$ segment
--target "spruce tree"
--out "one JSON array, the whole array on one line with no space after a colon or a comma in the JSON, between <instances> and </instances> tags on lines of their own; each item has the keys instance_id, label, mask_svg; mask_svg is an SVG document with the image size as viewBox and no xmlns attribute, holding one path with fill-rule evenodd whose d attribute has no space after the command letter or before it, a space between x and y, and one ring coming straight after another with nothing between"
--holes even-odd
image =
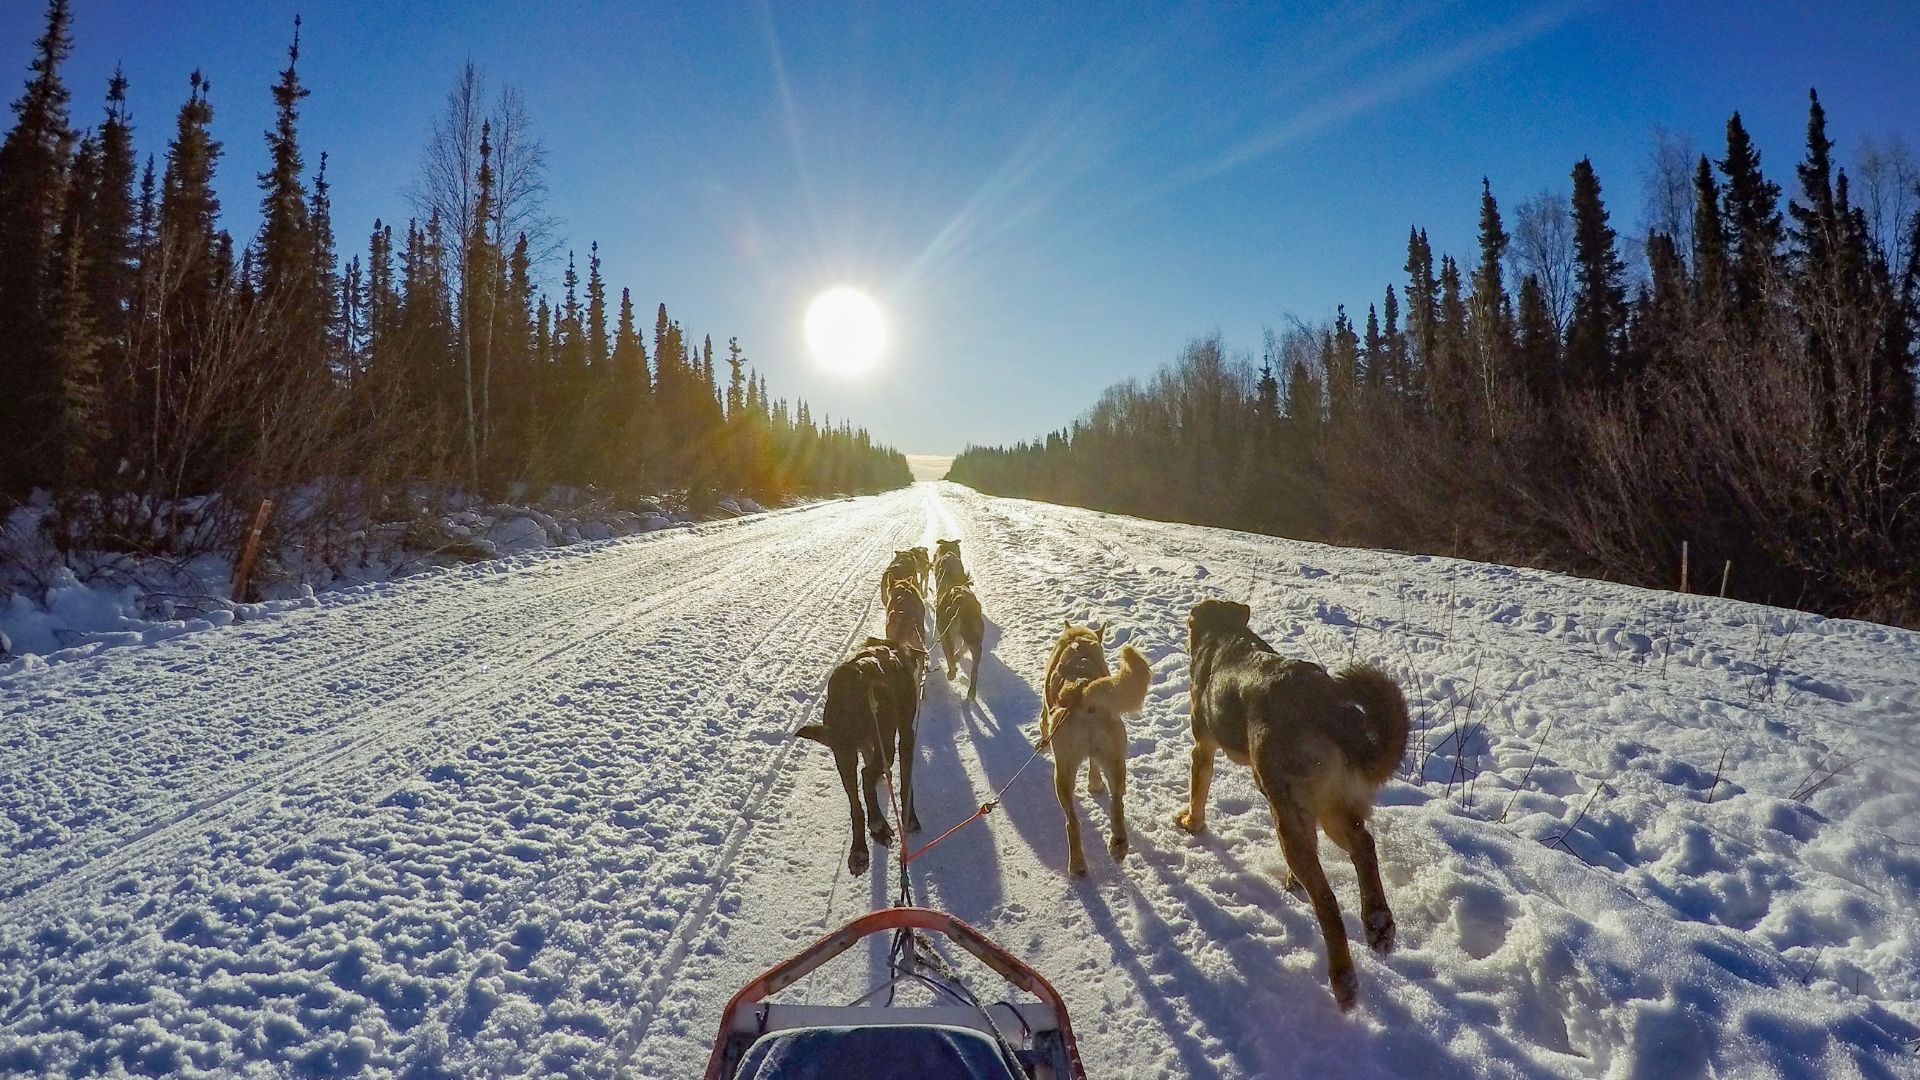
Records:
<instances>
[{"instance_id":1,"label":"spruce tree","mask_svg":"<svg viewBox=\"0 0 1920 1080\"><path fill-rule=\"evenodd\" d=\"M98 136L99 170L89 195L89 214L86 228L87 278L85 286L96 331L117 363L124 364L129 332L128 321L135 289L136 221L135 187L136 173L131 122L126 103L127 80L117 67L108 85L106 114Z\"/></svg>"},{"instance_id":2,"label":"spruce tree","mask_svg":"<svg viewBox=\"0 0 1920 1080\"><path fill-rule=\"evenodd\" d=\"M1481 400L1490 424L1495 422L1494 396L1511 377L1511 313L1503 282L1503 267L1509 242L1488 180L1484 176L1479 225L1480 262L1472 276L1469 316L1472 345Z\"/></svg>"},{"instance_id":3,"label":"spruce tree","mask_svg":"<svg viewBox=\"0 0 1920 1080\"><path fill-rule=\"evenodd\" d=\"M1399 304L1395 288L1390 283L1386 288L1382 309L1383 315L1386 362L1380 378L1395 396L1401 395L1407 379L1408 360L1406 335L1401 331L1399 324Z\"/></svg>"},{"instance_id":4,"label":"spruce tree","mask_svg":"<svg viewBox=\"0 0 1920 1080\"><path fill-rule=\"evenodd\" d=\"M606 363L610 353L605 284L601 274L601 261L596 240L590 246L589 274L587 283L586 322L586 350L587 362L590 367L600 367Z\"/></svg>"},{"instance_id":5,"label":"spruce tree","mask_svg":"<svg viewBox=\"0 0 1920 1080\"><path fill-rule=\"evenodd\" d=\"M1569 376L1578 383L1607 384L1622 373L1620 364L1626 318L1624 267L1617 253L1615 232L1609 224L1599 182L1589 159L1582 159L1572 170L1572 212L1574 221L1575 293L1567 334L1566 354Z\"/></svg>"},{"instance_id":6,"label":"spruce tree","mask_svg":"<svg viewBox=\"0 0 1920 1080\"><path fill-rule=\"evenodd\" d=\"M1516 318L1516 351L1521 387L1537 401L1545 401L1551 394L1557 378L1559 339L1545 293L1535 275L1529 273L1521 280Z\"/></svg>"},{"instance_id":7,"label":"spruce tree","mask_svg":"<svg viewBox=\"0 0 1920 1080\"><path fill-rule=\"evenodd\" d=\"M260 230L255 242L257 286L261 301L271 306L274 322L281 327L287 344L279 359L283 367L280 377L304 380L313 376L323 354L318 346L325 332L321 316L320 283L314 280L310 211L297 135L298 103L311 93L299 83L297 72L300 20L296 15L293 39L288 50L288 64L271 90L275 106L275 126L265 134L270 160L269 169L259 175L262 197Z\"/></svg>"},{"instance_id":8,"label":"spruce tree","mask_svg":"<svg viewBox=\"0 0 1920 1080\"><path fill-rule=\"evenodd\" d=\"M1727 124L1727 155L1718 164L1727 179L1723 213L1728 241L1730 292L1735 310L1751 319L1768 296L1768 289L1776 271L1776 261L1782 240L1782 219L1778 209L1779 187L1766 179L1760 168L1761 156L1745 130L1738 112L1734 113Z\"/></svg>"},{"instance_id":9,"label":"spruce tree","mask_svg":"<svg viewBox=\"0 0 1920 1080\"><path fill-rule=\"evenodd\" d=\"M1693 294L1703 317L1714 317L1725 303L1729 272L1725 227L1720 214L1720 191L1706 156L1702 154L1697 163L1694 184L1695 206L1693 236Z\"/></svg>"},{"instance_id":10,"label":"spruce tree","mask_svg":"<svg viewBox=\"0 0 1920 1080\"><path fill-rule=\"evenodd\" d=\"M1410 345L1408 361L1402 370L1401 394L1411 399L1419 395L1424 371L1431 366L1438 340L1438 322L1439 284L1435 277L1432 253L1425 231L1410 229L1408 258L1405 267L1409 279L1406 297L1406 335Z\"/></svg>"},{"instance_id":11,"label":"spruce tree","mask_svg":"<svg viewBox=\"0 0 1920 1080\"><path fill-rule=\"evenodd\" d=\"M35 457L54 432L53 405L60 396L57 366L51 355L53 324L62 314L55 310L63 267L57 235L64 212L66 171L73 135L68 122L69 93L58 71L72 49L68 0L51 0L24 93L12 106L18 121L0 145L0 328L7 336L6 348L0 350L0 446L0 491L19 490L47 481L54 471L52 463Z\"/></svg>"}]
</instances>

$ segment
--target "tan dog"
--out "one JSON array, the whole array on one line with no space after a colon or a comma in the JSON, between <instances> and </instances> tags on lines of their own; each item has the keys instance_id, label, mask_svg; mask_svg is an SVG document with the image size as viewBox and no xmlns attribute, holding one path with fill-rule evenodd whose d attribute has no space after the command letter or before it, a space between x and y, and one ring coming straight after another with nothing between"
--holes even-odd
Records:
<instances>
[{"instance_id":1,"label":"tan dog","mask_svg":"<svg viewBox=\"0 0 1920 1080\"><path fill-rule=\"evenodd\" d=\"M1058 702L1061 689L1069 681L1098 679L1110 673L1104 650L1104 625L1097 624L1076 625L1067 619L1050 655L1043 686L1044 699L1040 723L1044 726ZM1094 777L1090 775L1090 790L1100 790L1093 787Z\"/></svg>"},{"instance_id":2,"label":"tan dog","mask_svg":"<svg viewBox=\"0 0 1920 1080\"><path fill-rule=\"evenodd\" d=\"M1087 763L1090 794L1110 784L1112 793L1110 853L1117 862L1129 851L1125 815L1127 736L1123 715L1138 710L1144 702L1151 680L1151 668L1142 654L1130 646L1122 646L1119 672L1089 680L1078 679L1064 683L1042 724L1042 738L1050 741L1054 759L1055 792L1065 818L1071 874L1083 875L1087 872L1073 792L1081 763ZM1084 633L1086 628L1069 626L1062 636L1062 644L1077 631Z\"/></svg>"},{"instance_id":3,"label":"tan dog","mask_svg":"<svg viewBox=\"0 0 1920 1080\"><path fill-rule=\"evenodd\" d=\"M1193 747L1189 803L1175 822L1190 832L1203 831L1216 751L1252 768L1257 785L1267 799L1288 866L1309 897L1323 934L1333 995L1344 1011L1357 997L1357 982L1337 901L1318 858L1318 829L1351 855L1358 877L1368 945L1383 953L1393 948L1395 925L1380 878L1374 839L1367 827L1377 791L1393 773L1406 748L1410 724L1402 692L1382 671L1355 664L1332 676L1317 664L1281 657L1249 627L1250 609L1244 604L1209 599L1196 605L1188 616Z\"/></svg>"},{"instance_id":4,"label":"tan dog","mask_svg":"<svg viewBox=\"0 0 1920 1080\"><path fill-rule=\"evenodd\" d=\"M968 584L958 584L941 594L936 610L936 629L946 663L949 682L957 677L960 650L964 648L972 654L968 701L975 700L977 696L979 668L982 659L985 621L978 599Z\"/></svg>"}]
</instances>

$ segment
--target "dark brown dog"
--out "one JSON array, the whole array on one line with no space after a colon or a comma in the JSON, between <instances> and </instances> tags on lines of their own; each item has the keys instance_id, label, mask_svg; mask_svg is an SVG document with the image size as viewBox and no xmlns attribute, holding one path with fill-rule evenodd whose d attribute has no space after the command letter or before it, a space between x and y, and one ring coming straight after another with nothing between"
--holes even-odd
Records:
<instances>
[{"instance_id":1,"label":"dark brown dog","mask_svg":"<svg viewBox=\"0 0 1920 1080\"><path fill-rule=\"evenodd\" d=\"M927 653L926 624L926 605L914 583L896 580L887 601L885 638L895 644L911 646L923 653Z\"/></svg>"},{"instance_id":2,"label":"dark brown dog","mask_svg":"<svg viewBox=\"0 0 1920 1080\"><path fill-rule=\"evenodd\" d=\"M932 559L925 545L919 545L907 550L914 560L919 572L921 590L923 594L931 587L931 579Z\"/></svg>"},{"instance_id":3,"label":"dark brown dog","mask_svg":"<svg viewBox=\"0 0 1920 1080\"><path fill-rule=\"evenodd\" d=\"M906 831L920 831L914 800L913 767L915 758L918 687L927 663L925 651L870 637L865 646L833 670L828 686L823 723L805 725L794 734L821 743L831 749L850 807L852 842L847 868L857 875L870 866L867 834L882 846L892 842L893 834L876 794L883 773L899 760L901 772L898 793Z\"/></svg>"},{"instance_id":4,"label":"dark brown dog","mask_svg":"<svg viewBox=\"0 0 1920 1080\"><path fill-rule=\"evenodd\" d=\"M920 564L912 549L895 552L894 557L884 572L880 588L880 595L883 606L889 603L894 585L901 583L907 583L917 590L923 590L923 574L920 568Z\"/></svg>"},{"instance_id":5,"label":"dark brown dog","mask_svg":"<svg viewBox=\"0 0 1920 1080\"><path fill-rule=\"evenodd\" d=\"M933 595L937 598L944 597L949 590L957 585L970 583L970 578L965 569L961 557L958 540L941 539L936 541L936 549L933 557L932 570L935 586Z\"/></svg>"},{"instance_id":6,"label":"dark brown dog","mask_svg":"<svg viewBox=\"0 0 1920 1080\"><path fill-rule=\"evenodd\" d=\"M950 681L957 677L959 653L963 647L972 654L968 701L977 698L979 668L984 650L984 617L978 600L970 586L963 583L954 586L941 594L936 610L936 629L946 663L947 676Z\"/></svg>"},{"instance_id":7,"label":"dark brown dog","mask_svg":"<svg viewBox=\"0 0 1920 1080\"><path fill-rule=\"evenodd\" d=\"M1397 767L1408 741L1408 713L1401 691L1383 672L1354 664L1332 677L1319 665L1280 656L1249 627L1250 609L1244 604L1209 599L1196 605L1188 616L1193 747L1189 804L1175 821L1190 832L1202 831L1216 750L1252 768L1257 785L1267 799L1288 866L1306 892L1323 933L1333 994L1343 1010L1356 999L1357 982L1337 901L1318 859L1318 827L1351 856L1358 875L1368 945L1383 953L1393 948L1395 925L1380 878L1374 839L1367 826L1376 793Z\"/></svg>"}]
</instances>

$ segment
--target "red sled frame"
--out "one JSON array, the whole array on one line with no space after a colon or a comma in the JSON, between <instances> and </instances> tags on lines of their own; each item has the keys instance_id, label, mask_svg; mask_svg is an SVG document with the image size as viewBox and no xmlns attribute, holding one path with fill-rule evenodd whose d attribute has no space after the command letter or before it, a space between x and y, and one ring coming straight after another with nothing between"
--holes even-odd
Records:
<instances>
[{"instance_id":1,"label":"red sled frame","mask_svg":"<svg viewBox=\"0 0 1920 1080\"><path fill-rule=\"evenodd\" d=\"M794 956L761 974L732 996L723 1014L705 1074L705 1080L724 1080L738 1056L728 1049L743 1012L852 948L859 941L874 934L903 929L936 932L962 947L1010 984L1038 998L1054 1012L1068 1067L1068 1080L1087 1080L1063 999L1044 976L978 930L957 917L931 909L900 906L869 913L824 936Z\"/></svg>"}]
</instances>

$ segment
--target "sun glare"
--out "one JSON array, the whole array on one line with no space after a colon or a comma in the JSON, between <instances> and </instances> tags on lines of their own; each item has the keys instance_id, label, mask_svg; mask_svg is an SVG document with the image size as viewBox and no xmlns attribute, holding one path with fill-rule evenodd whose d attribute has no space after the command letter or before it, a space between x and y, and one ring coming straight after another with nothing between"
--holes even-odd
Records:
<instances>
[{"instance_id":1,"label":"sun glare","mask_svg":"<svg viewBox=\"0 0 1920 1080\"><path fill-rule=\"evenodd\" d=\"M878 359L886 344L885 320L877 303L861 290L848 286L839 286L822 293L809 304L804 321L805 339L810 352L825 367L844 373L858 373L870 368Z\"/></svg>"}]
</instances>

